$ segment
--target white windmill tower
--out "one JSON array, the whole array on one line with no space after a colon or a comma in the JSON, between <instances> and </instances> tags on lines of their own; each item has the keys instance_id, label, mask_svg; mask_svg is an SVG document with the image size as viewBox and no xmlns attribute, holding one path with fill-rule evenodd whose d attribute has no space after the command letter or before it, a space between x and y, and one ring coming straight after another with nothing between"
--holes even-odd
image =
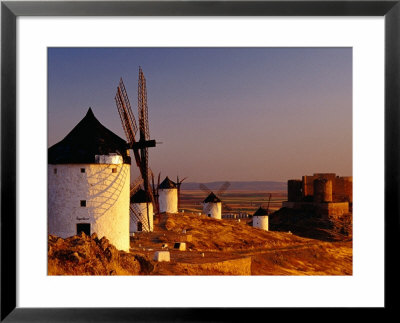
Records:
<instances>
[{"instance_id":1,"label":"white windmill tower","mask_svg":"<svg viewBox=\"0 0 400 323\"><path fill-rule=\"evenodd\" d=\"M170 180L167 176L161 183L158 188L158 192L159 212L161 213L165 212L170 213L174 213L178 212L178 189L176 183Z\"/></svg>"},{"instance_id":2,"label":"white windmill tower","mask_svg":"<svg viewBox=\"0 0 400 323\"><path fill-rule=\"evenodd\" d=\"M267 231L269 231L269 207L271 196L271 194L269 194L269 199L267 208L265 209L260 206L253 215L253 227L254 227Z\"/></svg>"},{"instance_id":3,"label":"white windmill tower","mask_svg":"<svg viewBox=\"0 0 400 323\"><path fill-rule=\"evenodd\" d=\"M48 233L64 238L83 232L88 235L96 233L99 238L105 236L117 249L129 251L129 221L130 159L126 142L101 124L95 117L90 107L86 115L71 131L64 139L48 149Z\"/></svg>"},{"instance_id":4,"label":"white windmill tower","mask_svg":"<svg viewBox=\"0 0 400 323\"><path fill-rule=\"evenodd\" d=\"M220 199L212 192L211 192L203 202L203 212L209 217L217 219L221 219L222 217L222 203Z\"/></svg>"},{"instance_id":5,"label":"white windmill tower","mask_svg":"<svg viewBox=\"0 0 400 323\"><path fill-rule=\"evenodd\" d=\"M135 216L131 216L130 223L130 232L149 232L153 231L153 206L151 202L151 197L142 189L140 189L132 195L130 199L131 207L134 210ZM147 210L150 214L149 221L148 223Z\"/></svg>"},{"instance_id":6,"label":"white windmill tower","mask_svg":"<svg viewBox=\"0 0 400 323\"><path fill-rule=\"evenodd\" d=\"M200 188L208 194L206 198L203 202L203 213L207 215L209 217L217 219L222 219L222 206L224 206L227 210L231 210L231 208L221 201L218 197L219 196L230 186L230 182L224 182L226 183L222 184L216 195L209 189L203 184L200 184Z\"/></svg>"}]
</instances>

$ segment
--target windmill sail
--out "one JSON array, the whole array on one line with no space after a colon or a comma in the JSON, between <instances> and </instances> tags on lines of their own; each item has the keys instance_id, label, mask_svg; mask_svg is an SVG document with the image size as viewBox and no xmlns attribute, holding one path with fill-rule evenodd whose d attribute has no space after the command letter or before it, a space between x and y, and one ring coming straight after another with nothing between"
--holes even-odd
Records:
<instances>
[{"instance_id":1,"label":"windmill sail","mask_svg":"<svg viewBox=\"0 0 400 323\"><path fill-rule=\"evenodd\" d=\"M121 77L119 84L117 88L117 92L115 98L116 103L124 131L130 148L136 143L135 136L137 130L137 126L136 121L134 117L124 84ZM134 150L134 154L137 166L140 167L140 156L137 150Z\"/></svg>"},{"instance_id":2,"label":"windmill sail","mask_svg":"<svg viewBox=\"0 0 400 323\"><path fill-rule=\"evenodd\" d=\"M148 115L147 98L146 81L142 70L139 66L138 98L138 110L139 128L137 126L135 118L133 114L127 93L122 78L120 80L115 98L116 103L126 137L128 142L129 148L133 150L137 166L139 168L145 191L151 199L154 206L155 202L153 194L149 181L148 152L148 147L155 147L156 143L155 140L150 140ZM148 225L150 228L150 217L148 209L147 214ZM139 140L140 141L136 141L135 135L139 129Z\"/></svg>"}]
</instances>

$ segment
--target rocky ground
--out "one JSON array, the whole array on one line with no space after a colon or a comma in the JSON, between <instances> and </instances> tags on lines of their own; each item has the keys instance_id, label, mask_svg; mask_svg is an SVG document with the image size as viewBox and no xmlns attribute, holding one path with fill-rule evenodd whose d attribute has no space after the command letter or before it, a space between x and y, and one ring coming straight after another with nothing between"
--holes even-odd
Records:
<instances>
[{"instance_id":1,"label":"rocky ground","mask_svg":"<svg viewBox=\"0 0 400 323\"><path fill-rule=\"evenodd\" d=\"M276 231L265 231L251 227L248 220L215 220L202 215L188 213L164 214L155 217L154 232L148 233L144 232L135 234L131 239L131 248L129 253L116 250L105 238L99 239L95 234L90 237L83 234L65 239L49 236L48 267L48 275L352 275L352 243L348 220L335 223L323 220L315 216L295 214L282 209L270 216L271 228ZM157 262L153 259L155 251L170 251L171 262ZM177 242L184 242L187 250L179 250L174 247Z\"/></svg>"}]
</instances>

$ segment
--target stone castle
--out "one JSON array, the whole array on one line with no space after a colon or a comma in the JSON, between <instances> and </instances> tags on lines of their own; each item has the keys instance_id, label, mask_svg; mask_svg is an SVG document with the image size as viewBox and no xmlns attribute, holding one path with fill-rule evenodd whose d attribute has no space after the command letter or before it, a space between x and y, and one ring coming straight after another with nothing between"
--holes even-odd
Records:
<instances>
[{"instance_id":1,"label":"stone castle","mask_svg":"<svg viewBox=\"0 0 400 323\"><path fill-rule=\"evenodd\" d=\"M288 180L287 193L288 191L288 201L283 202L282 206L290 208L312 210L321 215L321 216L342 215L351 212L352 206L352 176L340 177L333 173L316 173L312 176L304 175L301 180Z\"/></svg>"}]
</instances>

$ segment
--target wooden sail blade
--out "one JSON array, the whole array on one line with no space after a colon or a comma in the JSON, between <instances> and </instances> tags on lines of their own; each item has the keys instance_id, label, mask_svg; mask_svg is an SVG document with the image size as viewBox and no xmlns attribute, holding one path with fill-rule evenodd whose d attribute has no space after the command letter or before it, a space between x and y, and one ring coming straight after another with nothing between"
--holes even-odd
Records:
<instances>
[{"instance_id":1,"label":"wooden sail blade","mask_svg":"<svg viewBox=\"0 0 400 323\"><path fill-rule=\"evenodd\" d=\"M120 116L129 143L132 144L136 141L135 139L135 135L137 131L137 126L135 118L133 114L129 100L122 78L121 78L118 86L116 94L115 99Z\"/></svg>"},{"instance_id":2,"label":"wooden sail blade","mask_svg":"<svg viewBox=\"0 0 400 323\"><path fill-rule=\"evenodd\" d=\"M130 103L125 86L123 82L122 78L120 79L119 88L121 93L122 99L126 108L128 115L128 117L134 133L136 134L137 132L137 126L135 118L132 111Z\"/></svg>"},{"instance_id":3,"label":"wooden sail blade","mask_svg":"<svg viewBox=\"0 0 400 323\"><path fill-rule=\"evenodd\" d=\"M201 183L200 185L199 183L199 188L208 194L212 193L211 192L211 191L208 187Z\"/></svg>"},{"instance_id":4,"label":"wooden sail blade","mask_svg":"<svg viewBox=\"0 0 400 323\"><path fill-rule=\"evenodd\" d=\"M158 190L158 186L155 185L154 174L149 167L149 171L151 175L152 183L152 189L154 200L154 206L157 214L159 213L159 209Z\"/></svg>"},{"instance_id":5,"label":"wooden sail blade","mask_svg":"<svg viewBox=\"0 0 400 323\"><path fill-rule=\"evenodd\" d=\"M131 143L134 142L134 133L133 128L129 125L128 116L126 110L124 109L124 105L122 101L120 96L117 94L115 97L116 106L120 116L121 121L125 134L127 140L129 144L133 144Z\"/></svg>"},{"instance_id":6,"label":"wooden sail blade","mask_svg":"<svg viewBox=\"0 0 400 323\"><path fill-rule=\"evenodd\" d=\"M178 211L179 211L181 204L181 185L184 180L188 178L186 177L181 180L179 180L179 176L177 176L177 182L176 182L178 193L177 191L178 195Z\"/></svg>"},{"instance_id":7,"label":"wooden sail blade","mask_svg":"<svg viewBox=\"0 0 400 323\"><path fill-rule=\"evenodd\" d=\"M128 97L126 91L125 87L121 78L119 85L117 88L117 92L115 98L116 103L124 131L130 148L132 149L136 141L135 138L135 134L137 131L137 127L136 122L131 109ZM137 166L141 165L140 164L140 156L137 149L133 149L136 162Z\"/></svg>"},{"instance_id":8,"label":"wooden sail blade","mask_svg":"<svg viewBox=\"0 0 400 323\"><path fill-rule=\"evenodd\" d=\"M221 196L229 187L231 185L230 182L226 181L226 182L222 184L216 195L219 196Z\"/></svg>"},{"instance_id":9,"label":"wooden sail blade","mask_svg":"<svg viewBox=\"0 0 400 323\"><path fill-rule=\"evenodd\" d=\"M149 126L148 117L147 94L146 81L142 70L141 67L139 67L139 71L138 92L138 111L139 121L140 139L143 140L149 140L150 138Z\"/></svg>"},{"instance_id":10,"label":"wooden sail blade","mask_svg":"<svg viewBox=\"0 0 400 323\"><path fill-rule=\"evenodd\" d=\"M180 184L188 178L189 177L187 177L183 178L183 179L179 181L179 177L178 180L179 185Z\"/></svg>"},{"instance_id":11,"label":"wooden sail blade","mask_svg":"<svg viewBox=\"0 0 400 323\"><path fill-rule=\"evenodd\" d=\"M272 194L270 192L269 197L267 208L267 212L268 214L270 203L270 202Z\"/></svg>"},{"instance_id":12,"label":"wooden sail blade","mask_svg":"<svg viewBox=\"0 0 400 323\"><path fill-rule=\"evenodd\" d=\"M134 182L131 183L130 188L130 197L131 197L140 189L140 185L144 184L143 183L143 180L141 176L140 176L136 178Z\"/></svg>"}]
</instances>

